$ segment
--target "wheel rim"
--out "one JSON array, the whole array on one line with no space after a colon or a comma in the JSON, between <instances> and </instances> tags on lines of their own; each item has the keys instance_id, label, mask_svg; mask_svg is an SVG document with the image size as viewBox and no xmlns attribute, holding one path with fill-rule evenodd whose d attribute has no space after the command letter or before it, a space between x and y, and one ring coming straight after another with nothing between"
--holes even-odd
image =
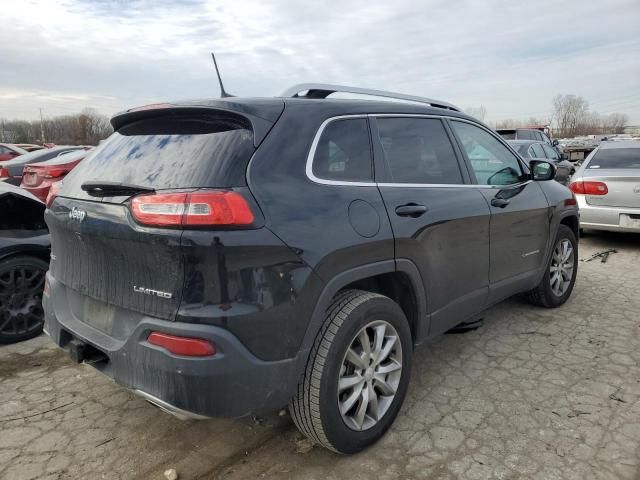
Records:
<instances>
[{"instance_id":1,"label":"wheel rim","mask_svg":"<svg viewBox=\"0 0 640 480\"><path fill-rule=\"evenodd\" d=\"M40 328L44 317L41 300L45 277L45 272L39 268L25 265L15 267L0 273L0 334L10 336L19 336L30 333Z\"/></svg>"},{"instance_id":2,"label":"wheel rim","mask_svg":"<svg viewBox=\"0 0 640 480\"><path fill-rule=\"evenodd\" d=\"M553 294L557 296L561 296L565 294L569 287L573 278L574 266L574 250L570 241L566 238L560 240L556 245L553 252L550 269L550 284Z\"/></svg>"},{"instance_id":3,"label":"wheel rim","mask_svg":"<svg viewBox=\"0 0 640 480\"><path fill-rule=\"evenodd\" d=\"M402 374L402 347L398 333L392 325L385 321L376 320L363 327L352 340L343 358L338 379L338 407L343 420L351 430L362 431L372 428L386 413L394 400Z\"/></svg>"}]
</instances>

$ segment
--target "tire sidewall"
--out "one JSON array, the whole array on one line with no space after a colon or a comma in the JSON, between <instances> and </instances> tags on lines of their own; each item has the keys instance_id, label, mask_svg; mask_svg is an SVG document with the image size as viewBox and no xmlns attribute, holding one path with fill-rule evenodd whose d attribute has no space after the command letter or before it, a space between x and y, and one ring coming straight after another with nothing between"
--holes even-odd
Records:
<instances>
[{"instance_id":1,"label":"tire sidewall","mask_svg":"<svg viewBox=\"0 0 640 480\"><path fill-rule=\"evenodd\" d=\"M323 370L320 387L320 416L325 434L334 448L341 453L354 453L359 451L378 440L392 424L403 402L409 382L413 347L411 333L405 315L397 304L387 297L376 296L357 306L348 316L338 331L329 349L325 366ZM356 335L363 326L375 320L383 320L391 324L398 333L402 348L402 374L395 398L384 416L376 425L369 429L361 432L350 429L344 422L339 411L337 396L338 380L341 364L347 349Z\"/></svg>"}]
</instances>

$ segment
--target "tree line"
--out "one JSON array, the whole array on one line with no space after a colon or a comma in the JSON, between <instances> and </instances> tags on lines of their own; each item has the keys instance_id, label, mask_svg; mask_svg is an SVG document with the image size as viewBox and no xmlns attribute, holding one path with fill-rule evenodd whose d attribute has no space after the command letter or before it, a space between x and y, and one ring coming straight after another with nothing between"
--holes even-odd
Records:
<instances>
[{"instance_id":1,"label":"tree line","mask_svg":"<svg viewBox=\"0 0 640 480\"><path fill-rule=\"evenodd\" d=\"M13 143L33 143L37 144L50 143L61 145L96 145L111 134L113 130L107 117L88 107L78 114L57 116L41 120L8 120L0 119L0 142Z\"/></svg>"},{"instance_id":2,"label":"tree line","mask_svg":"<svg viewBox=\"0 0 640 480\"><path fill-rule=\"evenodd\" d=\"M495 128L519 128L537 125L551 126L554 137L565 138L591 134L619 134L624 132L624 128L629 122L628 114L621 113L613 113L605 115L590 110L588 101L583 97L571 94L557 94L552 101L552 115L547 117L530 117L526 120L509 118L495 122ZM470 107L466 109L467 113L481 120L485 118L487 111L483 105L479 107Z\"/></svg>"}]
</instances>

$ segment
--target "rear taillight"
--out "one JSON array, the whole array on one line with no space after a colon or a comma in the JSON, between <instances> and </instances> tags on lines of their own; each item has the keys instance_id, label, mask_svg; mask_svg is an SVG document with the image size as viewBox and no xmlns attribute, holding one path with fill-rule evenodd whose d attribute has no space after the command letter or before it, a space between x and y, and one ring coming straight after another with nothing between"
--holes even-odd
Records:
<instances>
[{"instance_id":1,"label":"rear taillight","mask_svg":"<svg viewBox=\"0 0 640 480\"><path fill-rule=\"evenodd\" d=\"M45 280L44 284L43 293L44 295L49 296L50 294L50 284L47 276L45 274Z\"/></svg>"},{"instance_id":2,"label":"rear taillight","mask_svg":"<svg viewBox=\"0 0 640 480\"><path fill-rule=\"evenodd\" d=\"M576 181L578 182L573 182L568 186L575 194L590 195L605 195L608 193L608 189L607 185L603 182L593 181Z\"/></svg>"},{"instance_id":3,"label":"rear taillight","mask_svg":"<svg viewBox=\"0 0 640 480\"><path fill-rule=\"evenodd\" d=\"M204 356L211 356L216 354L216 349L214 345L205 339L177 336L159 332L152 332L147 339L149 343L163 348L176 355L201 357Z\"/></svg>"},{"instance_id":4,"label":"rear taillight","mask_svg":"<svg viewBox=\"0 0 640 480\"><path fill-rule=\"evenodd\" d=\"M46 198L46 202L45 203L47 208L49 208L55 199L59 192L61 186L61 182L55 182L51 184L49 191Z\"/></svg>"},{"instance_id":5,"label":"rear taillight","mask_svg":"<svg viewBox=\"0 0 640 480\"><path fill-rule=\"evenodd\" d=\"M9 172L7 168L0 167L0 179L8 178L9 176Z\"/></svg>"},{"instance_id":6,"label":"rear taillight","mask_svg":"<svg viewBox=\"0 0 640 480\"><path fill-rule=\"evenodd\" d=\"M174 193L141 195L133 198L131 205L132 214L136 221L143 225L154 226L240 226L253 224L254 216L248 203L241 194L231 191L198 191L189 193Z\"/></svg>"}]
</instances>

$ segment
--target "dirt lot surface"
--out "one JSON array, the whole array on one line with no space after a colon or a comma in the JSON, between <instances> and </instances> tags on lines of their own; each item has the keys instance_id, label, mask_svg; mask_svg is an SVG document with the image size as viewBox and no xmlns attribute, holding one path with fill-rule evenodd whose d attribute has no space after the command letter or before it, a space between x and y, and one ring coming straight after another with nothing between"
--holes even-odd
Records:
<instances>
[{"instance_id":1,"label":"dirt lot surface","mask_svg":"<svg viewBox=\"0 0 640 480\"><path fill-rule=\"evenodd\" d=\"M445 336L417 350L408 397L395 425L379 444L358 455L343 458L310 444L297 433L288 416L241 420L179 421L120 388L88 366L75 365L45 337L0 349L0 479L66 478L163 479L165 469L175 468L181 478L226 479L264 478L337 479L393 478L460 479L640 479L640 237L593 233L581 241L580 259L606 248L619 249L606 261L580 262L577 286L569 303L557 310L539 309L515 298L486 311L484 325L475 332Z\"/></svg>"}]
</instances>

